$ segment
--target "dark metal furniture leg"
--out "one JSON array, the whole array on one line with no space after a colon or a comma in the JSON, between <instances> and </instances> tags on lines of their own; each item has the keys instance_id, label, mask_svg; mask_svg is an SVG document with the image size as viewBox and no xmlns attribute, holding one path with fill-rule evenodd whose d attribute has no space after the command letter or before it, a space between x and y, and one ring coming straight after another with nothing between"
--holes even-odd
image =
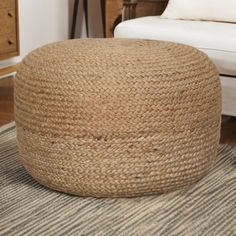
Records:
<instances>
[{"instance_id":1,"label":"dark metal furniture leg","mask_svg":"<svg viewBox=\"0 0 236 236\"><path fill-rule=\"evenodd\" d=\"M89 33L88 22L88 1L87 0L83 0L83 4L85 16L85 20L86 32L87 37L89 37Z\"/></svg>"},{"instance_id":2,"label":"dark metal furniture leg","mask_svg":"<svg viewBox=\"0 0 236 236\"><path fill-rule=\"evenodd\" d=\"M106 13L105 15L106 7L106 0L101 0L100 3L101 3L102 17L103 32L103 36L106 37L106 31L105 27L106 23Z\"/></svg>"},{"instance_id":3,"label":"dark metal furniture leg","mask_svg":"<svg viewBox=\"0 0 236 236\"><path fill-rule=\"evenodd\" d=\"M78 12L79 0L74 0L73 16L72 21L71 33L70 37L72 40L75 36L75 32L76 24L77 16Z\"/></svg>"}]
</instances>

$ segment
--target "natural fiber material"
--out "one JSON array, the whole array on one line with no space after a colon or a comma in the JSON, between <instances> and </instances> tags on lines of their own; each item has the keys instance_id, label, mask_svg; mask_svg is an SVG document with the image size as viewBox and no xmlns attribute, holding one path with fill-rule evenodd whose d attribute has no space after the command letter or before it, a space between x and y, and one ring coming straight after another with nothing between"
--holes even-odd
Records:
<instances>
[{"instance_id":1,"label":"natural fiber material","mask_svg":"<svg viewBox=\"0 0 236 236\"><path fill-rule=\"evenodd\" d=\"M205 54L191 47L178 44L146 40L108 39L86 39L61 42L48 45L34 51L25 58L17 75L15 86L15 105L18 141L21 159L27 171L39 182L54 189L83 196L96 196L100 197L135 196L170 191L194 182L200 179L212 165L215 159L219 138L219 134L221 107L220 84L215 67Z\"/></svg>"},{"instance_id":2,"label":"natural fiber material","mask_svg":"<svg viewBox=\"0 0 236 236\"><path fill-rule=\"evenodd\" d=\"M2 133L0 129L0 236L7 236L95 236L207 236L232 236L236 235L236 183L235 179L236 173L236 147L225 146L223 145L219 148L218 159L214 166L209 173L198 182L190 187L166 194L135 198L100 199L92 198L83 198L59 193L43 187L33 180L25 171L19 161L19 157L18 150L16 146L15 131L14 127L10 128Z\"/></svg>"}]
</instances>

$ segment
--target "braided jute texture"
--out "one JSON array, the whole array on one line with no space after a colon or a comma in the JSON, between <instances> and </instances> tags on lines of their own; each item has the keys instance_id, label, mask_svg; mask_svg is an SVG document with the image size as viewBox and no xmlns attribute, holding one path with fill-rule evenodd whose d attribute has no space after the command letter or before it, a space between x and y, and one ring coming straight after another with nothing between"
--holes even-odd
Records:
<instances>
[{"instance_id":1,"label":"braided jute texture","mask_svg":"<svg viewBox=\"0 0 236 236\"><path fill-rule=\"evenodd\" d=\"M56 190L83 196L108 197L131 197L171 191L193 183L201 178L209 169L215 161L219 138L221 107L221 89L217 71L214 65L205 54L191 47L174 43L146 40L116 39L79 39L50 44L34 51L25 58L17 74L15 85L15 108L18 143L22 162L27 171L40 183Z\"/></svg>"}]
</instances>

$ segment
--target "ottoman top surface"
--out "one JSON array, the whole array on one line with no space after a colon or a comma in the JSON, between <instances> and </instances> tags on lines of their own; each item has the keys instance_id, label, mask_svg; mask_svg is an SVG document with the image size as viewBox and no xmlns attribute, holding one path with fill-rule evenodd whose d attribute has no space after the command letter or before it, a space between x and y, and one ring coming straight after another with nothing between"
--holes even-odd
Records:
<instances>
[{"instance_id":1,"label":"ottoman top surface","mask_svg":"<svg viewBox=\"0 0 236 236\"><path fill-rule=\"evenodd\" d=\"M75 40L70 40L49 44L33 51L24 59L23 63L32 68L30 69L43 72L44 70L60 73L80 73L85 73L102 72L107 73L121 70L126 73L140 73L141 70L144 73L151 70L159 71L159 74L171 74L180 72L184 72L189 69L189 67L199 70L203 67L208 67L211 63L207 56L205 54L194 48L186 45L168 42L151 40L135 39L77 39Z\"/></svg>"},{"instance_id":2,"label":"ottoman top surface","mask_svg":"<svg viewBox=\"0 0 236 236\"><path fill-rule=\"evenodd\" d=\"M16 107L19 108L18 103L25 102L20 114L18 111L18 123L22 115L21 122L35 133L45 135L51 135L81 138L87 137L90 141L95 135L100 141L100 137L112 138L117 137L123 139L141 137L147 134L163 132L162 123L166 133L182 129L193 130L193 125L202 127L202 120L208 120L207 116L217 112L220 108L215 109L216 98L220 94L218 74L214 65L205 54L192 47L174 43L146 40L116 39L79 39L50 44L35 50L26 57L18 70L15 85L17 93L15 97L16 101Z\"/></svg>"}]
</instances>

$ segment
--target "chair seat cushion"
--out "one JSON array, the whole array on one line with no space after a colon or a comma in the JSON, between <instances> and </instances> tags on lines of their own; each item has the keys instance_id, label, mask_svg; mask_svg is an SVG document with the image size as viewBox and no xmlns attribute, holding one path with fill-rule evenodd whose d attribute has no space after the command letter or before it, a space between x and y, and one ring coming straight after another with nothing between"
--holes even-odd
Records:
<instances>
[{"instance_id":1,"label":"chair seat cushion","mask_svg":"<svg viewBox=\"0 0 236 236\"><path fill-rule=\"evenodd\" d=\"M205 21L178 20L166 19L162 19L158 16L152 16L148 17L143 17L123 22L118 25L115 30L115 37L128 38L141 38L177 42L193 46L208 54L218 68L219 72L226 75L236 76L236 24L228 23Z\"/></svg>"}]
</instances>

